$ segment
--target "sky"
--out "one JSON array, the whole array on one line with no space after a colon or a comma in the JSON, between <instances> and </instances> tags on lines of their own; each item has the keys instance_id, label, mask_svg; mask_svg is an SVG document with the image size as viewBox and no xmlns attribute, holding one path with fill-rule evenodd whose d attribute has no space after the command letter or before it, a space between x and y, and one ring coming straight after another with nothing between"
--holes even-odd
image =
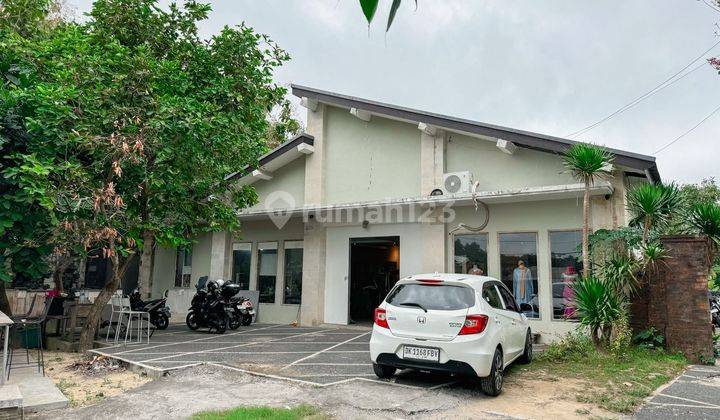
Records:
<instances>
[{"instance_id":1,"label":"sky","mask_svg":"<svg viewBox=\"0 0 720 420\"><path fill-rule=\"evenodd\" d=\"M374 22L368 27L357 0L212 0L213 13L201 25L201 34L209 38L223 27L244 23L269 36L293 57L276 73L276 82L288 86L295 83L340 93L473 120L562 137L586 127L649 92L697 58L701 58L677 76L681 78L632 107L574 138L615 148L656 156L662 180L693 184L711 176L720 180L720 110L671 146L656 154L662 147L695 126L720 106L720 74L702 61L720 53L720 9L711 8L712 0L614 0L592 1L560 0L433 0L403 1L389 33L384 30L391 0L382 0ZM92 0L66 0L79 16L91 9ZM304 109L298 106L297 117L304 119Z\"/></svg>"}]
</instances>

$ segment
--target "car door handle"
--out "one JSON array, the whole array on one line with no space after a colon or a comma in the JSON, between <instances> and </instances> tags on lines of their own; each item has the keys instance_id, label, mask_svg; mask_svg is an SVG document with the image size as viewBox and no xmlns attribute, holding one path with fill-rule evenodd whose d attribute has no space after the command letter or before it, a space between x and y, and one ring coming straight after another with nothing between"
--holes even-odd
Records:
<instances>
[{"instance_id":1,"label":"car door handle","mask_svg":"<svg viewBox=\"0 0 720 420\"><path fill-rule=\"evenodd\" d=\"M513 326L518 324L517 323L515 320L514 320L513 319L511 323Z\"/></svg>"}]
</instances>

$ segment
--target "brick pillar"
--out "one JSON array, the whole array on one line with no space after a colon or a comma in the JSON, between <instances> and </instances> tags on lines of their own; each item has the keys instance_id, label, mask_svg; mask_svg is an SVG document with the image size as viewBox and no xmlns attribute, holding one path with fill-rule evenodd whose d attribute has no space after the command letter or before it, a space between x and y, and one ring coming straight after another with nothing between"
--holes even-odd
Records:
<instances>
[{"instance_id":1,"label":"brick pillar","mask_svg":"<svg viewBox=\"0 0 720 420\"><path fill-rule=\"evenodd\" d=\"M664 334L668 350L673 351L680 351L691 361L700 362L702 358L712 358L712 326L710 318L707 283L711 249L709 241L706 237L683 235L661 237L661 242L667 254L656 278L649 281L648 322Z\"/></svg>"}]
</instances>

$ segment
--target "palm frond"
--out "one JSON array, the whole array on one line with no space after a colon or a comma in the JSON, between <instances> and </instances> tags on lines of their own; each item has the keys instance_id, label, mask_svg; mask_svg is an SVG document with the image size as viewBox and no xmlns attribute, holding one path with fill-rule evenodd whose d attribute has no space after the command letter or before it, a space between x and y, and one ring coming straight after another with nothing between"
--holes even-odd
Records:
<instances>
[{"instance_id":1,"label":"palm frond","mask_svg":"<svg viewBox=\"0 0 720 420\"><path fill-rule=\"evenodd\" d=\"M680 190L674 183L668 184L650 184L644 183L635 186L628 190L626 197L627 199L627 209L631 215L630 225L651 228L661 228L667 226L675 213L680 211L683 203L683 197Z\"/></svg>"},{"instance_id":2,"label":"palm frond","mask_svg":"<svg viewBox=\"0 0 720 420\"><path fill-rule=\"evenodd\" d=\"M720 205L713 202L702 202L694 204L689 213L689 224L700 233L706 235L717 244L720 244Z\"/></svg>"},{"instance_id":3,"label":"palm frond","mask_svg":"<svg viewBox=\"0 0 720 420\"><path fill-rule=\"evenodd\" d=\"M576 143L567 150L563 157L563 163L566 171L572 174L576 179L583 180L589 180L591 183L598 179L605 179L612 176L612 163L614 158L612 154L604 148L596 145L585 143Z\"/></svg>"}]
</instances>

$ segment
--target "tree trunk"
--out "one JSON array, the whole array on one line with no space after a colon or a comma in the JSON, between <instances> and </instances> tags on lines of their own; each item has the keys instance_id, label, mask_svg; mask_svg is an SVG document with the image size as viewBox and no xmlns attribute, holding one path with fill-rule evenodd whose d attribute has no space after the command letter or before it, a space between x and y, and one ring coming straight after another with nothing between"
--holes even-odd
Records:
<instances>
[{"instance_id":1,"label":"tree trunk","mask_svg":"<svg viewBox=\"0 0 720 420\"><path fill-rule=\"evenodd\" d=\"M6 287L6 282L0 279L0 312L2 312L9 316L12 315L9 300L8 300L5 287Z\"/></svg>"},{"instance_id":2,"label":"tree trunk","mask_svg":"<svg viewBox=\"0 0 720 420\"><path fill-rule=\"evenodd\" d=\"M585 185L583 201L583 230L582 247L583 269L583 274L586 278L590 272L589 247L589 230L590 196L590 178L585 178Z\"/></svg>"},{"instance_id":3,"label":"tree trunk","mask_svg":"<svg viewBox=\"0 0 720 420\"><path fill-rule=\"evenodd\" d=\"M119 258L114 251L110 258L112 266L111 279L105 286L95 300L81 331L79 343L79 351L82 352L92 349L95 335L98 326L104 309L107 304L120 285L122 277L128 265L132 258L132 254L126 257L121 268Z\"/></svg>"},{"instance_id":4,"label":"tree trunk","mask_svg":"<svg viewBox=\"0 0 720 420\"><path fill-rule=\"evenodd\" d=\"M600 326L596 326L591 329L591 337L596 350L601 350L602 346L601 347L600 332L601 327Z\"/></svg>"},{"instance_id":5,"label":"tree trunk","mask_svg":"<svg viewBox=\"0 0 720 420\"><path fill-rule=\"evenodd\" d=\"M67 268L70 264L72 260L70 257L59 257L59 260L56 265L52 275L55 288L59 293L63 293L64 289L63 280L64 274Z\"/></svg>"},{"instance_id":6,"label":"tree trunk","mask_svg":"<svg viewBox=\"0 0 720 420\"><path fill-rule=\"evenodd\" d=\"M151 279L153 267L154 239L154 235L149 231L143 231L143 248L140 256L140 260L138 278L138 287L141 295L144 299L150 297L151 291Z\"/></svg>"}]
</instances>

